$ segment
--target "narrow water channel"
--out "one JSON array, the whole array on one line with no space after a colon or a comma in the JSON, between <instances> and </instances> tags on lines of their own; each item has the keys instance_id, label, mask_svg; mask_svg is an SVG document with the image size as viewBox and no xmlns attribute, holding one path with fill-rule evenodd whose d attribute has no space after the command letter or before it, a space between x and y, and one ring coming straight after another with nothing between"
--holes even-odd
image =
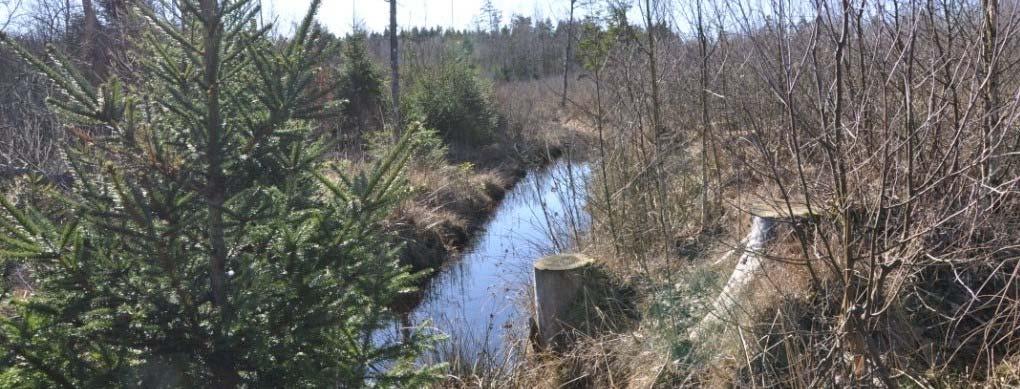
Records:
<instances>
[{"instance_id":1,"label":"narrow water channel","mask_svg":"<svg viewBox=\"0 0 1020 389\"><path fill-rule=\"evenodd\" d=\"M532 263L539 257L552 253L571 250L576 237L589 225L584 208L587 196L585 187L590 170L587 164L562 159L543 169L530 172L505 197L484 229L463 256L444 266L426 287L423 299L402 325L429 323L431 327L449 337L429 359L448 361L455 358L470 362L483 361L494 363L513 357L523 344L507 341L526 339L530 314Z\"/></svg>"}]
</instances>

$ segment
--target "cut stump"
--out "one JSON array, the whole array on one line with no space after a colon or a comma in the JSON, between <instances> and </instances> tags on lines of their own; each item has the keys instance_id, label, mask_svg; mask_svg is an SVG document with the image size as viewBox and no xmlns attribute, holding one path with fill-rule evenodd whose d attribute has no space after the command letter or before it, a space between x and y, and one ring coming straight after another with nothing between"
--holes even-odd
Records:
<instances>
[{"instance_id":1,"label":"cut stump","mask_svg":"<svg viewBox=\"0 0 1020 389\"><path fill-rule=\"evenodd\" d=\"M554 344L556 339L564 330L562 319L576 298L582 286L585 269L595 263L592 259L580 254L558 254L541 258L534 263L535 306L537 330L537 340L540 347L547 348Z\"/></svg>"},{"instance_id":2,"label":"cut stump","mask_svg":"<svg viewBox=\"0 0 1020 389\"><path fill-rule=\"evenodd\" d=\"M752 224L747 236L739 243L738 247L728 252L715 263L720 263L729 258L733 253L742 252L733 271L718 297L716 297L707 315L689 332L690 340L700 340L703 334L719 327L735 312L741 312L737 307L739 301L746 293L748 288L763 269L763 254L772 236L772 231L777 223L811 219L818 215L817 207L810 208L803 202L790 201L770 203L762 202L754 204L746 210L752 217Z\"/></svg>"}]
</instances>

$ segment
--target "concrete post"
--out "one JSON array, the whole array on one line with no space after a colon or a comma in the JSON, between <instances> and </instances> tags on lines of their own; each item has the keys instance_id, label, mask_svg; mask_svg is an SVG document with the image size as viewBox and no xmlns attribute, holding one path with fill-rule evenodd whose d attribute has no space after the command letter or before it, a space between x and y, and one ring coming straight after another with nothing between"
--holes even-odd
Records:
<instances>
[{"instance_id":1,"label":"concrete post","mask_svg":"<svg viewBox=\"0 0 1020 389\"><path fill-rule=\"evenodd\" d=\"M580 289L583 285L584 270L595 261L581 254L561 254L544 257L534 263L535 306L537 330L537 340L541 347L548 347L554 344L554 340L564 329L562 323L563 317L575 300Z\"/></svg>"}]
</instances>

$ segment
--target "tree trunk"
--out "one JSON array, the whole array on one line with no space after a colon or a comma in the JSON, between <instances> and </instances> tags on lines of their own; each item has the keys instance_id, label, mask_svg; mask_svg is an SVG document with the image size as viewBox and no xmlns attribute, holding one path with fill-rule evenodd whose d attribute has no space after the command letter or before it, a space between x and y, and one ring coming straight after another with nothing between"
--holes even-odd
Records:
<instances>
[{"instance_id":1,"label":"tree trunk","mask_svg":"<svg viewBox=\"0 0 1020 389\"><path fill-rule=\"evenodd\" d=\"M652 4L651 0L645 0L646 14L646 30L648 41L647 55L648 57L651 82L652 123L656 144L657 150L665 131L661 123L661 115L659 95L658 76L655 49L655 27L653 16Z\"/></svg>"},{"instance_id":2,"label":"tree trunk","mask_svg":"<svg viewBox=\"0 0 1020 389\"><path fill-rule=\"evenodd\" d=\"M568 75L572 49L574 22L574 12L576 0L570 0L569 23L567 27L567 40L565 48L565 52L563 62L563 85L562 96L560 104L561 108L566 106L568 87Z\"/></svg>"},{"instance_id":3,"label":"tree trunk","mask_svg":"<svg viewBox=\"0 0 1020 389\"><path fill-rule=\"evenodd\" d=\"M94 73L95 67L95 56L93 52L95 48L95 40L98 22L95 9L91 0L82 0L82 4L84 20L84 27L82 39L81 52L82 59L87 63L92 70L90 73Z\"/></svg>"},{"instance_id":4,"label":"tree trunk","mask_svg":"<svg viewBox=\"0 0 1020 389\"><path fill-rule=\"evenodd\" d=\"M998 90L998 78L995 55L997 32L998 0L982 0L982 7L984 14L982 41L982 69L986 78L985 86L982 96L984 108L982 147L986 155L994 155L993 150L989 150L994 147L993 132L999 121L996 109L999 105L997 100ZM984 182L988 182L996 172L991 158L986 158L982 163L982 178Z\"/></svg>"},{"instance_id":5,"label":"tree trunk","mask_svg":"<svg viewBox=\"0 0 1020 389\"><path fill-rule=\"evenodd\" d=\"M207 133L206 158L208 163L207 172L206 199L208 206L208 235L210 250L210 283L212 303L219 309L221 316L220 327L229 322L230 311L229 302L226 297L225 272L227 253L224 233L223 208L226 197L226 180L222 165L223 152L222 147L223 131L219 100L220 88L219 80L220 50L222 32L220 8L217 0L202 0L200 4L204 31L203 42L204 83L207 87L205 104L207 111L205 119L205 129ZM231 388L240 385L240 378L236 369L232 353L216 343L209 363L215 387ZM214 328L214 338L224 336L222 327Z\"/></svg>"},{"instance_id":6,"label":"tree trunk","mask_svg":"<svg viewBox=\"0 0 1020 389\"><path fill-rule=\"evenodd\" d=\"M399 51L397 25L397 7L396 0L389 0L390 6L390 21L389 25L390 35L390 55L391 77L391 86L394 133L396 138L400 138L401 128L399 77Z\"/></svg>"},{"instance_id":7,"label":"tree trunk","mask_svg":"<svg viewBox=\"0 0 1020 389\"><path fill-rule=\"evenodd\" d=\"M70 0L65 0L64 11L64 29L65 33L71 30L71 4Z\"/></svg>"},{"instance_id":8,"label":"tree trunk","mask_svg":"<svg viewBox=\"0 0 1020 389\"><path fill-rule=\"evenodd\" d=\"M708 44L706 35L704 29L703 7L702 0L697 0L696 6L697 28L700 50L701 59L700 80L700 91L699 96L700 100L702 121L701 136L701 165L702 170L701 174L702 182L701 194L702 200L701 225L702 231L705 231L709 218L709 214L708 169L708 159L707 155L708 143L709 113L707 90L708 88Z\"/></svg>"}]
</instances>

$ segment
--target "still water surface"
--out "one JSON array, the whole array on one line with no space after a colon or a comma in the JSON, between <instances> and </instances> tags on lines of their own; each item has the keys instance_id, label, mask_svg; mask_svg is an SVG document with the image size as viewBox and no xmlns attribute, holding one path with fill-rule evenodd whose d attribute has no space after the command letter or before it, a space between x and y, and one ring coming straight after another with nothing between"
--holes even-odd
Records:
<instances>
[{"instance_id":1,"label":"still water surface","mask_svg":"<svg viewBox=\"0 0 1020 389\"><path fill-rule=\"evenodd\" d=\"M402 326L429 322L431 327L449 337L438 349L437 359L448 360L452 351L467 361L487 360L497 362L513 356L519 348L525 346L519 341L527 338L529 309L532 293L532 263L541 256L572 249L576 237L583 235L589 223L584 207L587 198L585 185L590 171L588 164L560 160L546 168L530 172L515 186L500 204L485 228L461 258L453 260L441 269L427 286L421 303L409 313ZM400 334L397 327L392 334Z\"/></svg>"}]
</instances>

